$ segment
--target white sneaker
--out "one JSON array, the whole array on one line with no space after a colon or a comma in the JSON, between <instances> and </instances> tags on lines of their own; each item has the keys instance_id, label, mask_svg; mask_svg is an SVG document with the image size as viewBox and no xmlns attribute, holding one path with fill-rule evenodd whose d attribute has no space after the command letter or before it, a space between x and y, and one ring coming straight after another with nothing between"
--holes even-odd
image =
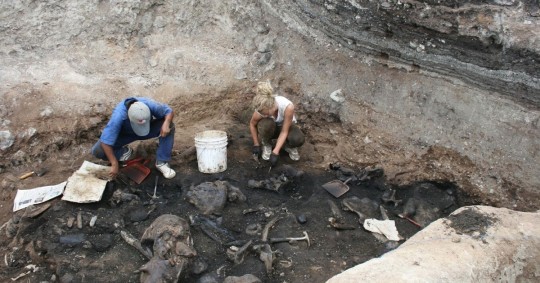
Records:
<instances>
[{"instance_id":1,"label":"white sneaker","mask_svg":"<svg viewBox=\"0 0 540 283\"><path fill-rule=\"evenodd\" d=\"M156 168L161 172L166 179L170 179L175 177L176 173L173 169L170 168L168 163L163 163L161 164L156 164Z\"/></svg>"},{"instance_id":2,"label":"white sneaker","mask_svg":"<svg viewBox=\"0 0 540 283\"><path fill-rule=\"evenodd\" d=\"M263 145L263 151L262 156L263 160L269 160L270 158L270 157L272 150L271 146L267 145Z\"/></svg>"},{"instance_id":3,"label":"white sneaker","mask_svg":"<svg viewBox=\"0 0 540 283\"><path fill-rule=\"evenodd\" d=\"M297 148L284 148L285 151L289 153L289 155L290 159L294 161L298 161L300 158Z\"/></svg>"},{"instance_id":4,"label":"white sneaker","mask_svg":"<svg viewBox=\"0 0 540 283\"><path fill-rule=\"evenodd\" d=\"M120 158L119 161L122 162L129 160L133 152L133 151L129 146L125 146L124 149L125 151Z\"/></svg>"}]
</instances>

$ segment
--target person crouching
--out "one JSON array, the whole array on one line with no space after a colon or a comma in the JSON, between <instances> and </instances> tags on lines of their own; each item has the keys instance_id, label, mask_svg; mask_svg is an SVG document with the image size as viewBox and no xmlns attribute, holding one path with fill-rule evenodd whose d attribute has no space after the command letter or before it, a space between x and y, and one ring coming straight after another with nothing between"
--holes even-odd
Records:
<instances>
[{"instance_id":1,"label":"person crouching","mask_svg":"<svg viewBox=\"0 0 540 283\"><path fill-rule=\"evenodd\" d=\"M157 102L149 98L139 97L129 97L117 104L108 123L102 132L99 141L94 144L91 151L94 156L103 160L108 160L111 164L110 177L115 178L119 171L119 162L128 161L131 157L133 150L127 145L138 140L145 140L159 137L159 143L156 155L156 168L162 173L165 178L170 179L175 177L176 173L168 164L171 159L174 137L175 128L172 122L174 116L174 112L168 105Z\"/></svg>"},{"instance_id":2,"label":"person crouching","mask_svg":"<svg viewBox=\"0 0 540 283\"><path fill-rule=\"evenodd\" d=\"M276 165L279 158L280 149L284 149L288 153L291 160L298 161L300 157L297 149L304 144L305 140L304 134L296 124L295 110L294 105L291 101L283 96L278 96L273 93L273 89L270 83L266 81L257 83L256 94L253 99L252 104L254 111L250 121L250 132L253 139L253 144L252 154L261 155L261 144L262 146L262 159L270 161L272 166ZM277 139L275 146L272 150L272 139Z\"/></svg>"}]
</instances>

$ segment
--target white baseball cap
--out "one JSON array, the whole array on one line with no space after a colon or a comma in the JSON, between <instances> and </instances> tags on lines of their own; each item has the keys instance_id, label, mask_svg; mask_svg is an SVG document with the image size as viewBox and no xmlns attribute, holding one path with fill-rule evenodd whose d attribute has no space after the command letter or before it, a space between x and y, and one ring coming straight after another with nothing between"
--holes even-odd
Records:
<instances>
[{"instance_id":1,"label":"white baseball cap","mask_svg":"<svg viewBox=\"0 0 540 283\"><path fill-rule=\"evenodd\" d=\"M150 130L151 113L149 107L145 104L138 101L130 105L128 112L128 116L130 120L131 126L134 132L139 136L145 136L149 134Z\"/></svg>"}]
</instances>

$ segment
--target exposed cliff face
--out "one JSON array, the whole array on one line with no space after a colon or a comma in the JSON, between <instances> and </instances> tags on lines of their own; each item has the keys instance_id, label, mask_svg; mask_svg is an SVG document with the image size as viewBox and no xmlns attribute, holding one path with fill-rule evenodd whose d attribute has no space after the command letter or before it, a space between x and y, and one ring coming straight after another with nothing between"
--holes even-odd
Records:
<instances>
[{"instance_id":1,"label":"exposed cliff face","mask_svg":"<svg viewBox=\"0 0 540 283\"><path fill-rule=\"evenodd\" d=\"M91 55L101 48L145 48L149 58L153 52L170 48L166 46L150 46L148 40L162 35L179 40L213 34L217 31L227 32L232 40L238 42L245 38L253 38L258 31L268 31L262 18L265 10L272 10L287 23L307 35L323 34L352 50L373 55L383 60L398 61L415 69L419 68L454 77L499 93L503 93L528 105L540 106L540 14L538 1L499 0L473 1L421 1L365 0L283 1L277 0L259 1L230 1L223 3L161 0L157 1L130 1L114 3L99 1L49 1L7 2L3 4L1 30L6 35L1 38L4 53L13 57L40 54L39 50L50 51L66 48L70 50L84 47L93 48L80 51ZM113 64L94 66L105 68L119 66Z\"/></svg>"},{"instance_id":2,"label":"exposed cliff face","mask_svg":"<svg viewBox=\"0 0 540 283\"><path fill-rule=\"evenodd\" d=\"M305 33L321 32L349 49L378 56L382 60L397 61L408 65L412 68L419 68L454 77L493 91L505 94L527 105L540 106L540 15L538 1L495 0L491 1L416 1L412 0L394 1L372 1L366 0L334 1L330 0L318 1L277 1L267 1L283 19L295 19Z\"/></svg>"},{"instance_id":3,"label":"exposed cliff face","mask_svg":"<svg viewBox=\"0 0 540 283\"><path fill-rule=\"evenodd\" d=\"M177 133L178 146L192 144L191 134L209 125L224 127L239 122L232 118L247 106L251 86L259 79L270 79L278 92L287 95L298 105L298 116L309 137L308 153L313 166L324 166L337 160L359 165L382 165L394 183L409 183L418 180L443 180L452 182L490 204L527 209L539 207L535 201L540 183L540 85L539 62L540 46L538 1L369 1L283 1L279 0L183 1L4 1L0 5L0 145L6 158L0 162L0 173L15 171L32 162L54 157L70 159L75 155L82 158L106 121L112 105L125 96L149 96L171 103L179 112L174 122L184 130ZM342 89L343 104L330 99L329 93ZM1 186L14 190L18 184L6 181Z\"/></svg>"}]
</instances>

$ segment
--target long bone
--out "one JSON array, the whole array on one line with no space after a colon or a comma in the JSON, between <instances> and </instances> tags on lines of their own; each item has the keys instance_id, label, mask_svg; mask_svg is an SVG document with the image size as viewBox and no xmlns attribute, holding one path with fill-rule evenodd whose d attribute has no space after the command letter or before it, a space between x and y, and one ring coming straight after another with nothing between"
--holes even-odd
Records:
<instances>
[{"instance_id":1,"label":"long bone","mask_svg":"<svg viewBox=\"0 0 540 283\"><path fill-rule=\"evenodd\" d=\"M270 243L286 242L293 243L291 242L302 241L307 241L308 247L310 246L310 240L307 232L305 231L303 231L304 237L300 237L278 238L270 238Z\"/></svg>"},{"instance_id":2,"label":"long bone","mask_svg":"<svg viewBox=\"0 0 540 283\"><path fill-rule=\"evenodd\" d=\"M241 247L235 251L231 246L227 252L227 254L232 261L236 264L239 264L243 262L245 252L247 251L249 247L252 243L252 240L249 241Z\"/></svg>"},{"instance_id":3,"label":"long bone","mask_svg":"<svg viewBox=\"0 0 540 283\"><path fill-rule=\"evenodd\" d=\"M264 228L262 234L262 241L265 242L267 241L267 239L269 231L274 224L280 219L278 218L280 217L276 216L267 223Z\"/></svg>"}]
</instances>

